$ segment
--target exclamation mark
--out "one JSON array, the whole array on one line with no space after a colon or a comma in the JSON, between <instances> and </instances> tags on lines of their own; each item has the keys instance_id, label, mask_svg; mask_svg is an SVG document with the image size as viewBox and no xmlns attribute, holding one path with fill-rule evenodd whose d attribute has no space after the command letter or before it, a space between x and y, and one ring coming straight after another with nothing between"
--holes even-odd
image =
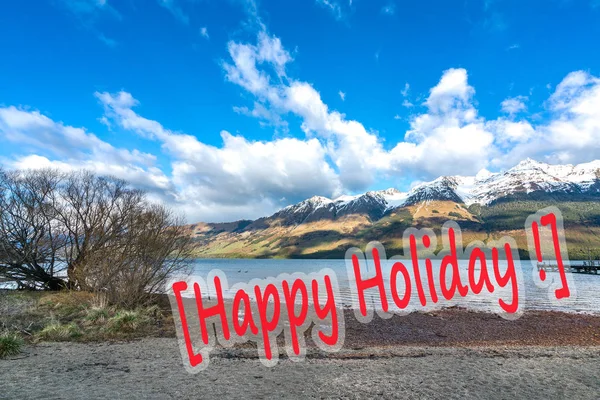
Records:
<instances>
[{"instance_id":1,"label":"exclamation mark","mask_svg":"<svg viewBox=\"0 0 600 400\"><path fill-rule=\"evenodd\" d=\"M540 241L539 227L537 222L535 220L532 224L532 231L534 240L534 244L538 263L542 263L542 255ZM546 272L542 267L539 271L540 279L545 282L546 276Z\"/></svg>"}]
</instances>

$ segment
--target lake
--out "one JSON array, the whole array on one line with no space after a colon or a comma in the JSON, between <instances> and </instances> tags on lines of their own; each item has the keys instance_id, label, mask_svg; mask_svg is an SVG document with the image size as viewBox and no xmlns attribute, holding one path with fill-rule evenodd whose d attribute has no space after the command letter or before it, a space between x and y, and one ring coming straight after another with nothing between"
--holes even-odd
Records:
<instances>
[{"instance_id":1,"label":"lake","mask_svg":"<svg viewBox=\"0 0 600 400\"><path fill-rule=\"evenodd\" d=\"M249 281L256 278L263 279L281 274L298 272L307 273L316 272L328 268L334 271L337 276L342 304L346 306L352 306L350 282L346 268L346 260L292 260L270 259L194 259L191 281L196 275L206 279L209 272L214 269L219 269L226 274L230 286L236 283ZM570 280L571 298L558 301L548 296L549 289L538 287L534 281L533 274L534 268L527 259L519 263L515 262L517 269L521 268L522 274L520 281L522 285L519 291L520 304L523 310L551 310L578 313L589 313L600 314L600 275L594 275L571 273ZM472 310L485 311L494 311L497 307L498 295L505 299L510 299L510 293L503 289L494 291L494 296L472 295L457 300L455 304ZM467 275L468 260L460 260L459 265L462 282L468 282ZM389 278L389 271L392 264L382 261L383 276ZM554 278L558 282L560 275L556 272L548 272L546 282L550 282ZM426 287L424 262L420 262L421 275ZM434 270L438 269L439 263L434 260ZM411 262L405 262L406 266L411 270ZM493 272L489 261L488 266L491 276ZM418 307L425 310L433 307ZM366 271L364 277L370 276ZM429 304L430 297L426 295ZM370 273L373 274L372 266Z\"/></svg>"}]
</instances>

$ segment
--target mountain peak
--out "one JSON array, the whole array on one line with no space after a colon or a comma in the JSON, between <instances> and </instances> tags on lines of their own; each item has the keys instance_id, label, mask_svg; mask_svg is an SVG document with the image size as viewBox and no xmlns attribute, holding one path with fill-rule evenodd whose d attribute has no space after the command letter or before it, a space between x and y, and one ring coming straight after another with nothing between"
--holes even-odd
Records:
<instances>
[{"instance_id":1,"label":"mountain peak","mask_svg":"<svg viewBox=\"0 0 600 400\"><path fill-rule=\"evenodd\" d=\"M476 174L475 179L478 181L482 181L487 179L493 176L494 174L488 170L484 168L485 169L482 169Z\"/></svg>"},{"instance_id":2,"label":"mountain peak","mask_svg":"<svg viewBox=\"0 0 600 400\"><path fill-rule=\"evenodd\" d=\"M387 188L389 189L382 190L375 192L385 196L386 195L396 195L401 193L398 189L394 188Z\"/></svg>"},{"instance_id":3,"label":"mountain peak","mask_svg":"<svg viewBox=\"0 0 600 400\"><path fill-rule=\"evenodd\" d=\"M306 200L307 201L314 204L327 204L332 202L332 200L326 197L322 196L312 196L312 197Z\"/></svg>"},{"instance_id":4,"label":"mountain peak","mask_svg":"<svg viewBox=\"0 0 600 400\"><path fill-rule=\"evenodd\" d=\"M520 162L514 167L509 170L521 170L535 168L544 167L548 166L548 164L540 162L528 157Z\"/></svg>"}]
</instances>

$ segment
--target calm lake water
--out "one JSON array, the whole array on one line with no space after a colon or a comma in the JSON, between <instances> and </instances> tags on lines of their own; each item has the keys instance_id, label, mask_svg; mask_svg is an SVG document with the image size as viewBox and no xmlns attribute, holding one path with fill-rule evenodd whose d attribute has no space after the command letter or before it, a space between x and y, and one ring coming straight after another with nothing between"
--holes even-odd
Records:
<instances>
[{"instance_id":1,"label":"calm lake water","mask_svg":"<svg viewBox=\"0 0 600 400\"><path fill-rule=\"evenodd\" d=\"M342 305L352 306L352 294L345 260L322 260L228 259L199 259L195 261L191 281L196 276L206 279L209 272L214 269L222 270L227 276L229 286L242 282L248 282L254 278L263 279L285 273L291 274L295 272L308 273L317 272L327 268L333 270L337 276ZM593 275L573 273L569 276L571 294L571 298L558 301L548 293L555 293L551 289L539 287L533 279L538 275L529 261L516 262L517 271L521 270L519 298L522 310L553 310L578 313L589 313L600 314L600 275ZM497 311L499 297L509 301L511 297L511 291L508 286L505 290L497 288L492 295L471 295L457 300L453 304L473 310L488 311ZM467 273L468 261L460 260L459 265L462 283L468 282ZM412 296L417 309L429 309L431 303L429 293L425 290L429 305L423 308L418 303L415 285L413 281ZM546 282L559 282L559 273L548 272ZM383 276L389 281L390 262L386 263L382 261ZM420 268L423 287L427 287L425 265L421 261ZM368 271L363 263L364 278L371 276L374 272L372 265ZM407 267L413 279L410 261L403 261ZM434 271L439 270L439 261L433 260ZM492 263L488 261L488 270L493 277ZM438 294L440 298L438 277L434 275L434 279L438 284ZM500 261L501 271L504 271L505 262Z\"/></svg>"}]
</instances>

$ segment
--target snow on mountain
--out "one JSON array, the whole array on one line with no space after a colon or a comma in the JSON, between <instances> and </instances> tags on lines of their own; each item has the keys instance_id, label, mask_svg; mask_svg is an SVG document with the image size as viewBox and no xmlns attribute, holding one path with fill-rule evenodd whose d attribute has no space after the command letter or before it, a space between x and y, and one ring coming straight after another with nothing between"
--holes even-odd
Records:
<instances>
[{"instance_id":1,"label":"snow on mountain","mask_svg":"<svg viewBox=\"0 0 600 400\"><path fill-rule=\"evenodd\" d=\"M286 224L297 224L326 218L329 219L346 215L357 214L364 214L373 219L379 219L389 210L400 206L404 204L408 194L401 192L393 188L379 191L370 191L364 194L351 196L347 195L341 196L333 200L320 196L314 196L299 203L288 206L273 215L272 218L281 220Z\"/></svg>"},{"instance_id":2,"label":"snow on mountain","mask_svg":"<svg viewBox=\"0 0 600 400\"><path fill-rule=\"evenodd\" d=\"M599 179L600 175L600 160L575 166L571 165L552 165L535 161L528 158L512 168L502 172L494 173L484 170L473 177L456 176L446 177L441 177L431 182L424 183L412 189L408 196L407 203L412 204L422 201L441 200L449 200L457 202L463 202L467 205L478 204L486 205L500 198L517 193L528 193L539 191L550 193L562 192L567 193L585 193L591 190L596 192L600 191Z\"/></svg>"},{"instance_id":3,"label":"snow on mountain","mask_svg":"<svg viewBox=\"0 0 600 400\"><path fill-rule=\"evenodd\" d=\"M431 182L421 184L415 187L409 192L405 204L408 205L416 204L422 202L426 202L440 200L449 200L457 202L462 202L462 199L458 195L456 191L461 182L460 177L441 177Z\"/></svg>"},{"instance_id":4,"label":"snow on mountain","mask_svg":"<svg viewBox=\"0 0 600 400\"><path fill-rule=\"evenodd\" d=\"M272 218L281 219L286 225L294 225L320 219L331 219L335 217L335 206L332 200L322 196L314 196L299 203L288 206L273 215Z\"/></svg>"},{"instance_id":5,"label":"snow on mountain","mask_svg":"<svg viewBox=\"0 0 600 400\"><path fill-rule=\"evenodd\" d=\"M596 160L588 163L580 164L575 166L569 165L562 165L550 166L550 173L558 178L578 185L582 189L588 189L593 185L597 183L597 181L600 177L600 160Z\"/></svg>"},{"instance_id":6,"label":"snow on mountain","mask_svg":"<svg viewBox=\"0 0 600 400\"><path fill-rule=\"evenodd\" d=\"M343 212L359 208L364 205L372 205L385 210L399 206L404 203L408 193L403 193L394 188L389 188L389 189L378 191L370 191L364 194L351 196L345 195L339 197L333 200L337 210Z\"/></svg>"},{"instance_id":7,"label":"snow on mountain","mask_svg":"<svg viewBox=\"0 0 600 400\"><path fill-rule=\"evenodd\" d=\"M551 193L559 192L570 193L587 192L596 184L600 173L600 161L576 165L551 165L535 161L528 158L509 170L484 176L480 178L459 178L457 192L462 194L461 198L468 205L476 203L485 205L497 199L516 193L530 193L536 191Z\"/></svg>"},{"instance_id":8,"label":"snow on mountain","mask_svg":"<svg viewBox=\"0 0 600 400\"><path fill-rule=\"evenodd\" d=\"M406 193L402 193L396 189L391 188L386 190L376 191L370 191L364 194L355 196L342 196L334 200L338 216L353 214L366 214L375 219L380 218L388 209L395 208L403 204L407 195Z\"/></svg>"},{"instance_id":9,"label":"snow on mountain","mask_svg":"<svg viewBox=\"0 0 600 400\"><path fill-rule=\"evenodd\" d=\"M393 188L379 191L371 191L358 195L344 195L333 200L320 196L316 196L285 208L273 216L281 217L292 223L299 223L322 218L334 218L345 215L356 214L365 214L374 219L382 217L387 211L399 207L423 202L447 200L468 205L475 204L487 205L495 200L517 193L528 193L540 191L551 193L561 192L566 193L600 193L600 160L578 165L552 165L535 161L528 158L514 167L494 174L484 169L474 177L456 176L442 176L430 182L419 184L406 193Z\"/></svg>"},{"instance_id":10,"label":"snow on mountain","mask_svg":"<svg viewBox=\"0 0 600 400\"><path fill-rule=\"evenodd\" d=\"M343 195L339 197L333 200L333 201L337 208L343 208L347 206L347 205L361 196L362 195L355 195L353 196L349 195Z\"/></svg>"},{"instance_id":11,"label":"snow on mountain","mask_svg":"<svg viewBox=\"0 0 600 400\"><path fill-rule=\"evenodd\" d=\"M405 204L409 193L405 193L393 188L391 188L386 190L380 191L385 200L387 204L387 209L391 209L399 207Z\"/></svg>"},{"instance_id":12,"label":"snow on mountain","mask_svg":"<svg viewBox=\"0 0 600 400\"><path fill-rule=\"evenodd\" d=\"M286 207L281 211L288 210L294 212L298 212L313 211L320 208L327 207L332 204L332 200L322 196L315 196L296 204Z\"/></svg>"}]
</instances>

